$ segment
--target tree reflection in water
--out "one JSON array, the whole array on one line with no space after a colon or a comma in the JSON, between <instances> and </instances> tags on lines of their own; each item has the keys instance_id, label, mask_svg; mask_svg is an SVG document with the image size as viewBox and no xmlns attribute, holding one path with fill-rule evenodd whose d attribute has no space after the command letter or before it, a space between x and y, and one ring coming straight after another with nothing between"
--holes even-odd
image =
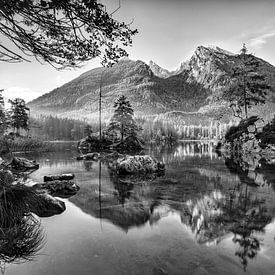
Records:
<instances>
[{"instance_id":1,"label":"tree reflection in water","mask_svg":"<svg viewBox=\"0 0 275 275\"><path fill-rule=\"evenodd\" d=\"M270 203L270 198L274 198L273 194L268 198L268 191L260 187L258 175L263 175L264 183L268 183L274 177L274 173L270 167L268 177L265 170L258 166L254 177L250 170L245 172L239 164L231 159L227 159L224 166L223 161L219 160L215 154L209 155L213 148L211 144L185 144L174 148L164 148L159 147L151 149L151 154L167 164L166 175L159 177L152 175L134 175L122 177L110 171L105 163L100 161L95 165L94 173L98 173L98 183L98 189L92 188L88 185L82 187L78 195L69 200L91 215L109 221L127 233L131 228L143 226L147 224L153 226L161 219L172 213L180 214L181 222L189 227L194 234L197 242L201 244L218 243L229 234L233 234L232 241L236 247L235 255L239 258L244 270L246 270L250 260L255 258L263 245L259 237L264 232L266 225L270 223L274 214L275 207Z\"/></svg>"},{"instance_id":2,"label":"tree reflection in water","mask_svg":"<svg viewBox=\"0 0 275 275\"><path fill-rule=\"evenodd\" d=\"M257 196L253 195L248 191L250 187L248 186L261 186L273 184L274 180L274 165L270 164L269 160L267 160L256 155L255 157L245 160L241 157L235 158L225 159L225 163L231 173L237 174L240 180L241 184L240 186L241 190L235 197L235 207L232 208L231 213L232 218L236 220L232 229L234 235L233 242L239 245L239 250L235 253L240 258L245 271L248 264L248 260L254 258L260 249L261 243L255 234L259 233L263 233L266 225L271 222L272 216L268 213L266 205L266 199L264 198L259 199Z\"/></svg>"}]
</instances>

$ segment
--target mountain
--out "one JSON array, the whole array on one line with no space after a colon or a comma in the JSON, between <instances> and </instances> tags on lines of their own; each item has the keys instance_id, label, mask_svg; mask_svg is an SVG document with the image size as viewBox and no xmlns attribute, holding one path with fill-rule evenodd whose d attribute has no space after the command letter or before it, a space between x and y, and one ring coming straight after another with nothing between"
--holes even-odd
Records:
<instances>
[{"instance_id":1,"label":"mountain","mask_svg":"<svg viewBox=\"0 0 275 275\"><path fill-rule=\"evenodd\" d=\"M149 67L154 74L156 76L162 78L167 78L173 75L174 75L173 72L168 71L168 70L161 67L157 64L151 60L149 63Z\"/></svg>"},{"instance_id":2,"label":"mountain","mask_svg":"<svg viewBox=\"0 0 275 275\"><path fill-rule=\"evenodd\" d=\"M182 113L184 118L189 113L197 112L206 116L214 117L217 109L221 108L224 103L219 99L223 89L227 87L230 83L230 74L232 69L239 61L236 55L226 51L217 47L207 47L199 46L194 53L190 60L181 64L178 70L171 72L162 68L152 61L148 65L141 61L135 61L128 59L123 59L110 68L98 68L91 70L62 86L36 99L28 104L31 109L33 114L50 114L65 117L92 120L97 118L99 89L100 83L102 87L103 105L103 118L108 119L112 113L113 108L113 104L116 98L123 94L128 98L133 106L137 116L154 116L158 114L162 114L174 112L178 114ZM268 102L264 108L257 111L270 114L274 112L275 92L275 67L263 60L258 58L262 72L266 75L269 82L272 86L272 91L269 95Z\"/></svg>"}]
</instances>

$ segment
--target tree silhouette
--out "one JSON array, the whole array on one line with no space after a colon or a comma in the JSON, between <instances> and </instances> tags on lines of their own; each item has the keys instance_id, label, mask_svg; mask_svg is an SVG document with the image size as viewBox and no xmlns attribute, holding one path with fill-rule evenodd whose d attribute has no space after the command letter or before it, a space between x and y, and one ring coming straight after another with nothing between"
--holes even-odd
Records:
<instances>
[{"instance_id":1,"label":"tree silhouette","mask_svg":"<svg viewBox=\"0 0 275 275\"><path fill-rule=\"evenodd\" d=\"M27 112L29 109L26 105L25 101L23 99L17 98L13 100L9 100L10 104L11 104L10 115L10 125L19 135L21 129L27 130L29 126L28 124L29 118L28 112Z\"/></svg>"},{"instance_id":2,"label":"tree silhouette","mask_svg":"<svg viewBox=\"0 0 275 275\"><path fill-rule=\"evenodd\" d=\"M111 121L109 125L109 131L119 131L120 135L121 142L123 142L125 138L131 136L136 137L139 130L140 130L136 123L134 119L134 112L130 103L124 95L123 95L118 98L114 105L115 109L114 115L112 116Z\"/></svg>"},{"instance_id":3,"label":"tree silhouette","mask_svg":"<svg viewBox=\"0 0 275 275\"><path fill-rule=\"evenodd\" d=\"M241 53L237 56L238 61L238 65L234 67L231 77L233 83L229 89L224 92L224 98L230 102L230 107L233 112L234 116L242 118L247 118L248 114L248 108L250 108L254 105L262 104L265 103L266 94L270 87L265 80L265 76L261 73L260 68L260 63L258 59L253 55L247 53L247 49L244 43Z\"/></svg>"},{"instance_id":4,"label":"tree silhouette","mask_svg":"<svg viewBox=\"0 0 275 275\"><path fill-rule=\"evenodd\" d=\"M105 6L96 0L0 0L0 35L2 36L0 44L0 61L13 62L29 61L28 57L33 56L39 61L43 61L57 68L71 67L80 65L83 61L87 61L93 58L100 57L103 65L110 65L127 54L124 47L132 45L132 36L136 34L138 30L132 30L128 24L113 19L113 15L120 7L120 1L118 8L112 12L107 12ZM10 41L6 45L1 41Z\"/></svg>"}]
</instances>

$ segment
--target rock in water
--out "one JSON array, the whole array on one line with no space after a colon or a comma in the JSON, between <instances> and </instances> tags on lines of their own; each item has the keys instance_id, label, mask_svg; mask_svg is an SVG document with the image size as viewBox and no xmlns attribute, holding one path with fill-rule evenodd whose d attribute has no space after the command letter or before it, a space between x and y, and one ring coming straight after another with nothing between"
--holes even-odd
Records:
<instances>
[{"instance_id":1,"label":"rock in water","mask_svg":"<svg viewBox=\"0 0 275 275\"><path fill-rule=\"evenodd\" d=\"M36 163L36 161L29 160L25 158L14 157L10 164L8 166L11 170L19 172L23 172L31 170L35 170L39 169L39 164Z\"/></svg>"},{"instance_id":2,"label":"rock in water","mask_svg":"<svg viewBox=\"0 0 275 275\"><path fill-rule=\"evenodd\" d=\"M55 215L57 215L63 213L66 209L65 203L55 198L50 195L45 191L37 191L36 189L37 196L37 200L31 201L29 203L30 207L30 211L40 217L49 217Z\"/></svg>"},{"instance_id":3,"label":"rock in water","mask_svg":"<svg viewBox=\"0 0 275 275\"><path fill-rule=\"evenodd\" d=\"M81 156L79 156L75 159L80 160L98 160L99 156L99 154L97 153L88 153Z\"/></svg>"},{"instance_id":4,"label":"rock in water","mask_svg":"<svg viewBox=\"0 0 275 275\"><path fill-rule=\"evenodd\" d=\"M65 180L60 181L54 180L56 181L45 182L47 183L37 184L32 187L38 190L45 190L52 196L56 196L62 198L66 198L70 197L74 195L78 192L80 188L74 182L70 181L63 181Z\"/></svg>"},{"instance_id":5,"label":"rock in water","mask_svg":"<svg viewBox=\"0 0 275 275\"><path fill-rule=\"evenodd\" d=\"M114 168L115 168L118 174L123 174L142 173L154 173L164 171L165 167L164 163L159 162L155 159L147 155L143 156L138 155L136 156L127 156L121 159L118 159L113 167Z\"/></svg>"},{"instance_id":6,"label":"rock in water","mask_svg":"<svg viewBox=\"0 0 275 275\"><path fill-rule=\"evenodd\" d=\"M75 175L73 174L62 174L60 175L54 175L44 176L44 182L55 181L64 181L62 180L68 181L74 179Z\"/></svg>"}]
</instances>

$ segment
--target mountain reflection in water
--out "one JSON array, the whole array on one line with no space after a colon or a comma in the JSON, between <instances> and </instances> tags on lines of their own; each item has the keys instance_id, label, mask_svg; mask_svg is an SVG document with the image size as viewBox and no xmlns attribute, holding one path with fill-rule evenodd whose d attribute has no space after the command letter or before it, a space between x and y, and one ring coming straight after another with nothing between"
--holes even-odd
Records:
<instances>
[{"instance_id":1,"label":"mountain reflection in water","mask_svg":"<svg viewBox=\"0 0 275 275\"><path fill-rule=\"evenodd\" d=\"M76 174L76 180L80 188L79 193L68 200L86 213L105 222L113 224L123 232L127 233L132 230L140 230L148 225L153 228L158 225L162 219L171 215L177 215L183 228L187 228L195 242L202 246L217 246L230 238L237 258L244 271L263 248L263 238L267 225L272 223L275 215L274 168L273 164L264 160L259 160L260 165L249 170L243 169L239 163L232 159L224 159L214 152L214 145L210 143L186 143L173 147L152 147L145 152L166 163L166 173L162 176L146 175L127 176L121 177L109 170L107 165L100 161L75 161L76 152L67 152L63 155L56 153L53 160L49 155L39 156L37 160L41 165L40 171L34 173L33 179L37 180L42 174L53 173L61 173L72 172Z\"/></svg>"}]
</instances>

